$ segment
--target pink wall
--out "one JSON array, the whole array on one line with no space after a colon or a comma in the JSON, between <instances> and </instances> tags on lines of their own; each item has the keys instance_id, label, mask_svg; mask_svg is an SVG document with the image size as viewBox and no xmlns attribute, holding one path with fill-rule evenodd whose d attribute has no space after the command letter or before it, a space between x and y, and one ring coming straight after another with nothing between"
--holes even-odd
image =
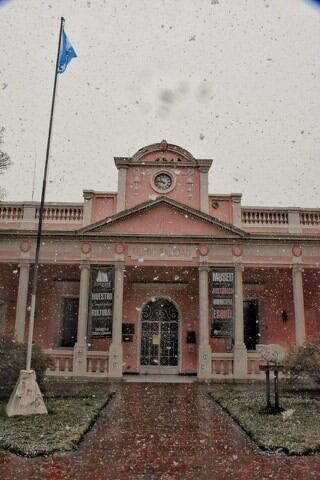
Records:
<instances>
[{"instance_id":1,"label":"pink wall","mask_svg":"<svg viewBox=\"0 0 320 480\"><path fill-rule=\"evenodd\" d=\"M320 334L320 270L312 269L305 269L303 275L304 297L305 313L306 335L308 337L312 337Z\"/></svg>"},{"instance_id":2,"label":"pink wall","mask_svg":"<svg viewBox=\"0 0 320 480\"><path fill-rule=\"evenodd\" d=\"M148 166L146 160L145 165L138 165L127 170L126 187L126 208L130 208L145 201L154 199L162 194L153 189L151 186L152 179L154 174L161 170L167 170L172 172L176 179L176 187L170 192L165 194L166 196L196 209L200 209L200 198L199 183L200 173L198 168L192 167L181 167L178 165L172 166L168 163L157 166ZM191 192L188 190L192 188Z\"/></svg>"},{"instance_id":3,"label":"pink wall","mask_svg":"<svg viewBox=\"0 0 320 480\"><path fill-rule=\"evenodd\" d=\"M264 268L260 269L245 269L244 276L244 299L257 298L259 302L260 309L261 343L265 343L269 344L274 343L281 345L286 349L295 341L295 327L293 297L292 282L292 271L288 269L275 269ZM289 319L285 322L282 321L282 310L286 310Z\"/></svg>"},{"instance_id":4,"label":"pink wall","mask_svg":"<svg viewBox=\"0 0 320 480\"><path fill-rule=\"evenodd\" d=\"M226 198L218 195L212 196L211 194L209 197L209 214L214 217L219 219L227 223L232 224L233 220L232 201L231 197Z\"/></svg>"},{"instance_id":5,"label":"pink wall","mask_svg":"<svg viewBox=\"0 0 320 480\"><path fill-rule=\"evenodd\" d=\"M91 222L93 223L99 220L103 219L116 213L116 199L117 201L116 195L105 195L97 194L92 196L92 211Z\"/></svg>"},{"instance_id":6,"label":"pink wall","mask_svg":"<svg viewBox=\"0 0 320 480\"><path fill-rule=\"evenodd\" d=\"M209 235L222 236L226 234L222 229L205 221L179 211L173 207L165 205L158 205L147 211L142 212L141 214L126 218L119 222L102 227L100 231L105 231L115 233L126 233L131 234L142 233L171 235L169 234L192 235Z\"/></svg>"},{"instance_id":7,"label":"pink wall","mask_svg":"<svg viewBox=\"0 0 320 480\"><path fill-rule=\"evenodd\" d=\"M15 264L8 265L0 264L0 300L6 304L5 329L5 334L12 335L14 334L14 329L16 313L16 304L18 288L19 274L19 267Z\"/></svg>"},{"instance_id":8,"label":"pink wall","mask_svg":"<svg viewBox=\"0 0 320 480\"><path fill-rule=\"evenodd\" d=\"M181 314L180 322L180 341L179 348L182 353L181 373L196 373L197 367L197 352L199 336L198 329L198 274L196 269L180 269L160 268L158 269L148 268L144 270L144 276L141 277L136 270L127 268L126 280L124 289L125 293L123 313L123 323L133 323L135 327L134 343L123 343L124 355L124 370L128 372L137 372L140 360L137 356L139 349L139 333L141 309L145 303L149 301L153 297L163 297L173 301L176 305ZM166 286L149 285L141 287L136 283L139 279L148 278L151 280L156 277L158 281L171 281L173 282L177 275L180 279L189 278L190 284L182 288L170 288L170 285ZM187 330L196 330L197 345L188 345L186 342Z\"/></svg>"}]
</instances>

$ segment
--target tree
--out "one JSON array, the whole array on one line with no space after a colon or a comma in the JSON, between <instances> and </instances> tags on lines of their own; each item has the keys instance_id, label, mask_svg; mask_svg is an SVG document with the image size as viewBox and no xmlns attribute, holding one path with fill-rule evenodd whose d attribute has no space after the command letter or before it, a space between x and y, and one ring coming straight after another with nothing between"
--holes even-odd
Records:
<instances>
[{"instance_id":1,"label":"tree","mask_svg":"<svg viewBox=\"0 0 320 480\"><path fill-rule=\"evenodd\" d=\"M313 380L315 383L320 384L320 334L314 338L305 341L303 346L293 346L288 352L284 360L284 364L285 370L291 379L296 380L303 377Z\"/></svg>"},{"instance_id":2,"label":"tree","mask_svg":"<svg viewBox=\"0 0 320 480\"><path fill-rule=\"evenodd\" d=\"M9 155L0 148L0 175L4 174L4 173L10 164L12 163L10 158ZM3 138L4 131L4 127L3 127L1 128L0 129L0 145L4 143ZM6 193L5 189L0 186L0 199L1 201L4 197Z\"/></svg>"}]
</instances>

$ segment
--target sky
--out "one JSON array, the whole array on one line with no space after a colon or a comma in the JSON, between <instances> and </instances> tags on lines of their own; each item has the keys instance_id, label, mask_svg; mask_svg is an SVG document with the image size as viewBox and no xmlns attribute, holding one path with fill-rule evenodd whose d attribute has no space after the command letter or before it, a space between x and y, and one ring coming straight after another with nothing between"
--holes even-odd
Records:
<instances>
[{"instance_id":1,"label":"sky","mask_svg":"<svg viewBox=\"0 0 320 480\"><path fill-rule=\"evenodd\" d=\"M78 56L59 77L51 149L47 201L82 202L82 190L114 191L118 188L113 156L131 156L142 147L165 139L188 150L197 158L213 158L213 164L209 177L209 193L243 193L243 205L320 207L320 87L320 9L317 2L302 0L8 0L0 1L0 126L5 128L3 150L10 154L13 164L0 179L0 185L7 190L6 201L27 201L40 199L61 14L66 19L65 30Z\"/></svg>"}]
</instances>

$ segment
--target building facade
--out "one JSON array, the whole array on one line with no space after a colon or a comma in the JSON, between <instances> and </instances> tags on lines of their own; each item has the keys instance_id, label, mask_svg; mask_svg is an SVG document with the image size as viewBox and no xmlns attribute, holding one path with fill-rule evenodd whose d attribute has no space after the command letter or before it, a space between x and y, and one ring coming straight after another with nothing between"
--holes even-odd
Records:
<instances>
[{"instance_id":1,"label":"building facade","mask_svg":"<svg viewBox=\"0 0 320 480\"><path fill-rule=\"evenodd\" d=\"M133 157L115 157L118 174L118 193L84 191L84 201L80 204L49 203L45 205L43 238L41 248L34 340L54 358L55 367L47 374L60 376L91 377L121 377L125 374L194 374L200 379L251 379L260 377L258 344L278 344L286 351L294 343L301 345L305 339L320 333L320 209L242 207L240 194L218 195L208 193L208 173L213 160L194 158L192 154L180 147L163 142L140 149ZM0 202L0 330L22 342L26 338L31 287L30 282L35 252L35 242L40 204L34 202L18 203Z\"/></svg>"}]
</instances>

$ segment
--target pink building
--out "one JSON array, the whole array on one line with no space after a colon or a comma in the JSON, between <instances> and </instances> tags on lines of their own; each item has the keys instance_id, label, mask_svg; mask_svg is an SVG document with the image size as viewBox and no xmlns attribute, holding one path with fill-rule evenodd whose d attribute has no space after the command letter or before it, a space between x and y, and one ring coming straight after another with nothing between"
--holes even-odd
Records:
<instances>
[{"instance_id":1,"label":"pink building","mask_svg":"<svg viewBox=\"0 0 320 480\"><path fill-rule=\"evenodd\" d=\"M208 174L212 160L195 158L186 150L164 141L141 149L131 157L115 157L118 172L118 193L84 191L84 202L80 204L46 203L34 340L55 359L55 368L48 374L61 376L118 377L128 373L179 374L195 374L200 379L243 379L258 378L260 358L256 346L260 344L278 344L286 350L293 343L302 344L306 338L320 332L320 209L242 207L240 194L217 195L208 193ZM30 297L30 275L34 258L39 205L35 202L17 203L1 202L0 207L0 330L22 341L26 338Z\"/></svg>"}]
</instances>

